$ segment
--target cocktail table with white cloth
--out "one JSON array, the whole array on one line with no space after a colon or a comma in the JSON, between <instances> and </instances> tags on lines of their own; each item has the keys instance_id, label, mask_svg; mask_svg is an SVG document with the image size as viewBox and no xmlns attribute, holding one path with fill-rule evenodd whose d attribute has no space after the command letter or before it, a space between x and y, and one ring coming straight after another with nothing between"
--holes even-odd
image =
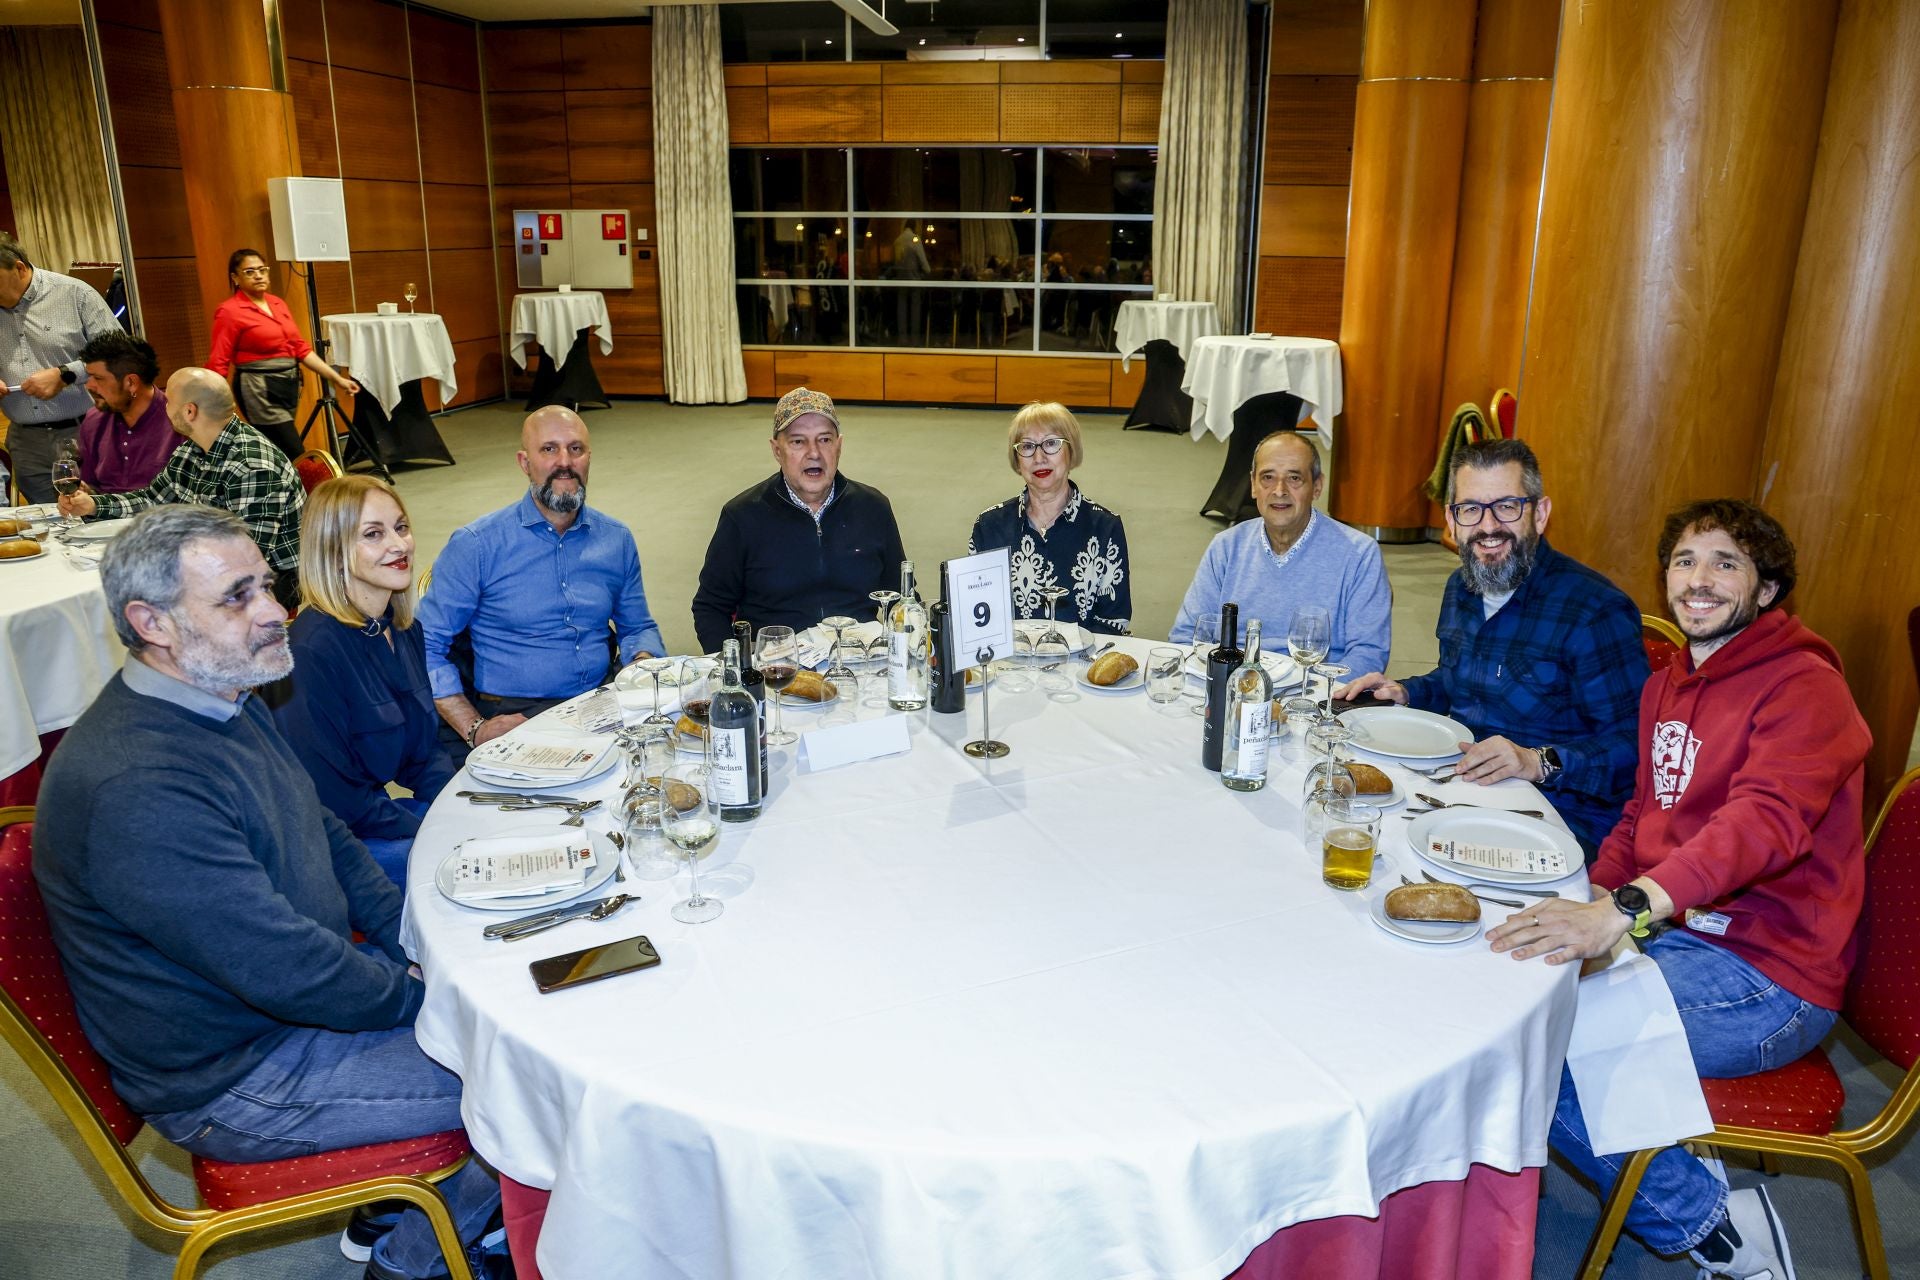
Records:
<instances>
[{"instance_id":1,"label":"cocktail table with white cloth","mask_svg":"<svg viewBox=\"0 0 1920 1280\"><path fill-rule=\"evenodd\" d=\"M40 736L72 725L123 662L125 652L111 624L97 569L76 564L50 537L42 541L43 553L31 559L0 559L0 779L31 765L41 753ZM100 548L89 543L87 554L98 555Z\"/></svg>"},{"instance_id":2,"label":"cocktail table with white cloth","mask_svg":"<svg viewBox=\"0 0 1920 1280\"><path fill-rule=\"evenodd\" d=\"M596 290L573 290L516 293L511 310L509 348L515 364L526 369L529 344L538 343L539 355L534 368L534 385L526 406L529 411L547 404L564 403L578 409L582 404L607 408L609 404L591 363L591 335L596 334L602 355L610 354L614 347L610 318L604 295Z\"/></svg>"},{"instance_id":3,"label":"cocktail table with white cloth","mask_svg":"<svg viewBox=\"0 0 1920 1280\"><path fill-rule=\"evenodd\" d=\"M440 315L429 313L383 315L375 313L342 313L322 317L335 365L348 369L363 391L355 400L354 420L357 444L372 441L383 463L428 459L450 463L454 460L431 420L419 382L428 377L436 380L443 405L457 395L455 352L446 326Z\"/></svg>"},{"instance_id":4,"label":"cocktail table with white cloth","mask_svg":"<svg viewBox=\"0 0 1920 1280\"><path fill-rule=\"evenodd\" d=\"M1190 434L1196 442L1209 432L1229 445L1219 480L1202 511L1236 521L1252 513L1248 480L1258 439L1275 430L1295 427L1311 415L1318 426L1322 447L1330 445L1332 423L1343 407L1342 369L1338 344L1327 339L1245 335L1196 338L1187 354L1187 372L1181 388L1194 400Z\"/></svg>"},{"instance_id":5,"label":"cocktail table with white cloth","mask_svg":"<svg viewBox=\"0 0 1920 1280\"><path fill-rule=\"evenodd\" d=\"M483 940L486 915L451 904L432 887L433 871L459 840L525 820L441 795L416 839L404 933L429 982L416 1033L427 1052L463 1076L467 1130L513 1192L548 1191L537 1265L549 1280L635 1275L1204 1277L1301 1274L1294 1249L1365 1258L1363 1274L1525 1277L1531 1268L1534 1195L1574 1002L1574 967L1516 963L1479 945L1429 946L1389 935L1371 920L1369 895L1330 891L1301 838L1302 761L1276 765L1264 792L1231 793L1199 765L1199 720L1138 695L995 690L992 728L1014 750L1004 761L974 761L957 748L980 731L978 696L963 715L910 714L911 753L807 775L776 749L767 812L754 824L728 825L701 885L741 884L713 924L678 925L666 914L685 884L626 881L644 900L607 922L566 924L530 947ZM550 997L534 992L528 961L643 933L664 957L659 967ZM1442 798L1547 809L1538 791L1518 781L1491 790L1450 783ZM1421 866L1392 818L1376 893ZM814 724L886 714L845 697ZM576 793L611 795L612 777Z\"/></svg>"},{"instance_id":6,"label":"cocktail table with white cloth","mask_svg":"<svg viewBox=\"0 0 1920 1280\"><path fill-rule=\"evenodd\" d=\"M1147 427L1185 432L1191 430L1192 398L1180 388L1185 375L1185 356L1197 338L1219 334L1218 312L1212 303L1194 302L1131 300L1122 303L1115 322L1115 349L1121 354L1123 370L1130 369L1131 356L1145 352L1147 364L1141 388L1124 427Z\"/></svg>"}]
</instances>

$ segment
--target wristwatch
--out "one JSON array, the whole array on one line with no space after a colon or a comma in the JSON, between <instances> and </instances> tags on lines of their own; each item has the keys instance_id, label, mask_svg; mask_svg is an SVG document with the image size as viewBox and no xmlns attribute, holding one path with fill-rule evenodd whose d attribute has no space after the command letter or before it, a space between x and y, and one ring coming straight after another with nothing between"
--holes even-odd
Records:
<instances>
[{"instance_id":1,"label":"wristwatch","mask_svg":"<svg viewBox=\"0 0 1920 1280\"><path fill-rule=\"evenodd\" d=\"M1651 903L1645 891L1629 883L1612 891L1611 898L1615 908L1631 919L1630 935L1636 938L1643 938L1649 935L1651 923Z\"/></svg>"},{"instance_id":2,"label":"wristwatch","mask_svg":"<svg viewBox=\"0 0 1920 1280\"><path fill-rule=\"evenodd\" d=\"M77 380L76 374L69 368L62 366L59 375L63 384L70 386L75 384Z\"/></svg>"},{"instance_id":3,"label":"wristwatch","mask_svg":"<svg viewBox=\"0 0 1920 1280\"><path fill-rule=\"evenodd\" d=\"M479 729L492 717L484 716L478 716L470 725L464 736L470 750L476 746L476 740Z\"/></svg>"},{"instance_id":4,"label":"wristwatch","mask_svg":"<svg viewBox=\"0 0 1920 1280\"><path fill-rule=\"evenodd\" d=\"M1539 781L1545 782L1561 771L1562 765L1556 748L1551 746L1534 748L1541 772Z\"/></svg>"}]
</instances>

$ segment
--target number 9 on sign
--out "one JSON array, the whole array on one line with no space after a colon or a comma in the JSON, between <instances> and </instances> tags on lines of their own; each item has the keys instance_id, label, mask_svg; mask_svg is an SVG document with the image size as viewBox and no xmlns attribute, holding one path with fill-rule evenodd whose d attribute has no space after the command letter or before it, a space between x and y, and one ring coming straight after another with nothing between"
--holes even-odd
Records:
<instances>
[{"instance_id":1,"label":"number 9 on sign","mask_svg":"<svg viewBox=\"0 0 1920 1280\"><path fill-rule=\"evenodd\" d=\"M983 628L989 625L992 615L990 604L985 600L974 603L972 611L975 628Z\"/></svg>"}]
</instances>

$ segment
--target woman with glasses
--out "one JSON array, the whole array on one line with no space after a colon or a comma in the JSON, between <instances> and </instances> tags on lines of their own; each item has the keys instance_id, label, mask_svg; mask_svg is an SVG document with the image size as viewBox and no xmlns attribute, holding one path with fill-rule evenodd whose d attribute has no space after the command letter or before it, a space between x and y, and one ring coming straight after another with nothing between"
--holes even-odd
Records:
<instances>
[{"instance_id":1,"label":"woman with glasses","mask_svg":"<svg viewBox=\"0 0 1920 1280\"><path fill-rule=\"evenodd\" d=\"M1011 550L1013 606L1019 619L1045 618L1043 588L1064 587L1068 591L1057 616L1097 632L1122 635L1130 633L1131 601L1127 544L1122 520L1117 514L1085 498L1069 476L1083 458L1082 432L1073 415L1062 404L1033 402L1017 412L1009 426L1008 462L1025 484L1020 494L982 512L972 528L969 553L1001 547Z\"/></svg>"},{"instance_id":2,"label":"woman with glasses","mask_svg":"<svg viewBox=\"0 0 1920 1280\"><path fill-rule=\"evenodd\" d=\"M229 256L229 276L235 293L215 311L207 368L232 381L241 415L292 459L305 450L293 419L301 388L299 369L303 366L330 383L342 394L358 394L359 386L322 360L298 330L285 300L268 292L271 271L260 251L242 247Z\"/></svg>"}]
</instances>

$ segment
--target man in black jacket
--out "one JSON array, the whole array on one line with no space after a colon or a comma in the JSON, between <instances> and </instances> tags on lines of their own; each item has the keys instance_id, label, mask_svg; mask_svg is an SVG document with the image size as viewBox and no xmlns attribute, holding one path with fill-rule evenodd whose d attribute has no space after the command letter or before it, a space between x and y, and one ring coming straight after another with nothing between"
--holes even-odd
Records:
<instances>
[{"instance_id":1,"label":"man in black jacket","mask_svg":"<svg viewBox=\"0 0 1920 1280\"><path fill-rule=\"evenodd\" d=\"M889 500L877 490L837 474L842 435L834 405L827 395L801 386L785 394L775 406L772 451L780 470L726 502L709 546L692 607L699 644L708 652L718 650L737 618L757 628L784 624L798 631L836 614L865 619L874 610L868 593L896 584L904 550Z\"/></svg>"}]
</instances>

